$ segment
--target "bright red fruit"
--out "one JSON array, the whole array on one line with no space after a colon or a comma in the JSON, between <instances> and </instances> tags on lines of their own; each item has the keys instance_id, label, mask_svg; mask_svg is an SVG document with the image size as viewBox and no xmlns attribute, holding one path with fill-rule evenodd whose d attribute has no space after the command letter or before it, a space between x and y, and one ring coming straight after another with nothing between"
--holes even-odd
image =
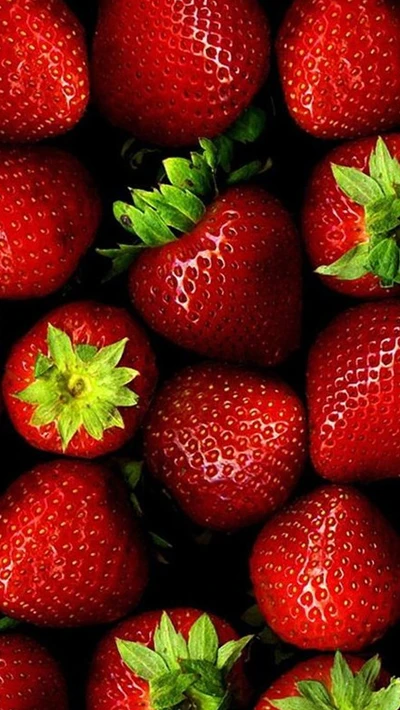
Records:
<instances>
[{"instance_id":1,"label":"bright red fruit","mask_svg":"<svg viewBox=\"0 0 400 710\"><path fill-rule=\"evenodd\" d=\"M165 385L156 399L148 417L145 434L145 459L150 469L166 486L189 516L199 525L224 530L232 530L261 521L284 503L295 486L304 464L306 453L306 421L302 403L292 390L280 380L232 366L210 363L189 368L181 372Z\"/></svg>"},{"instance_id":2,"label":"bright red fruit","mask_svg":"<svg viewBox=\"0 0 400 710\"><path fill-rule=\"evenodd\" d=\"M133 437L147 408L156 380L154 356L144 332L125 310L88 301L82 301L59 307L40 320L28 333L15 343L5 367L3 390L5 404L14 427L30 444L42 450L82 457L92 458L118 449Z\"/></svg>"},{"instance_id":3,"label":"bright red fruit","mask_svg":"<svg viewBox=\"0 0 400 710\"><path fill-rule=\"evenodd\" d=\"M37 148L0 148L0 298L31 298L50 294L65 284L75 270L80 259L93 241L100 219L100 202L90 176L78 160L71 155L53 148L41 147Z\"/></svg>"},{"instance_id":4,"label":"bright red fruit","mask_svg":"<svg viewBox=\"0 0 400 710\"><path fill-rule=\"evenodd\" d=\"M165 696L159 699L164 701L164 705L157 704L157 694L154 681L158 680L156 673L154 679L149 675L147 680L132 671L122 659L117 643L121 641L134 642L153 650L157 634L162 645L161 624L166 622L166 615L174 627L172 631L167 627L169 643L165 650L166 657L169 648L182 650L182 643L176 637L176 631L190 644L190 637L194 627L199 631L202 625L203 641L198 639L199 643L193 644L190 653L190 659L202 660L203 667L198 666L197 671L201 674L203 681L207 680L207 665L215 670L217 648L229 642L235 641L240 645L239 637L229 624L215 615L206 615L201 611L190 608L176 608L164 613L160 611L147 612L122 622L104 637L99 646L93 661L87 694L87 710L134 710L139 707L146 707L150 710L156 710L165 706ZM247 704L249 699L249 690L242 659L236 661L228 675L228 688L235 705L241 707ZM199 708L218 707L221 700L217 695L211 698L207 695L196 696L193 706ZM166 689L167 673L176 670L179 678L184 670L179 670L170 655L171 666L165 669L163 681ZM209 621L212 623L214 639L210 639ZM248 642L249 636L243 639L242 650ZM171 644L171 632L174 639ZM208 704L203 702L208 699Z\"/></svg>"},{"instance_id":5,"label":"bright red fruit","mask_svg":"<svg viewBox=\"0 0 400 710\"><path fill-rule=\"evenodd\" d=\"M398 124L400 116L400 10L398 4L392 0L294 0L282 24L277 47L280 72L287 105L293 117L302 128L317 137L334 139L365 135L386 129Z\"/></svg>"},{"instance_id":6,"label":"bright red fruit","mask_svg":"<svg viewBox=\"0 0 400 710\"><path fill-rule=\"evenodd\" d=\"M251 557L251 573L257 602L268 624L285 641L306 649L358 651L380 638L398 619L400 611L400 540L381 514L363 495L350 488L334 486L325 486L300 499L272 518L266 525L258 537Z\"/></svg>"},{"instance_id":7,"label":"bright red fruit","mask_svg":"<svg viewBox=\"0 0 400 710\"><path fill-rule=\"evenodd\" d=\"M394 134L377 139L373 137L359 140L339 146L329 153L316 168L308 187L303 212L303 234L312 265L317 268L327 286L352 296L381 298L392 294L400 288L393 285L400 281L400 253L397 243L397 232L400 225L400 207L396 187L400 181L400 134Z\"/></svg>"},{"instance_id":8,"label":"bright red fruit","mask_svg":"<svg viewBox=\"0 0 400 710\"><path fill-rule=\"evenodd\" d=\"M12 633L0 635L0 670L1 704L2 710L68 710L66 685L57 664L45 649L34 640L27 636Z\"/></svg>"},{"instance_id":9,"label":"bright red fruit","mask_svg":"<svg viewBox=\"0 0 400 710\"><path fill-rule=\"evenodd\" d=\"M366 704L360 707L368 707L368 702L379 710L386 710L393 701L393 707L400 702L400 682L396 679L390 681L385 672L381 670L380 658L375 657L366 662L361 658L354 656L343 657L339 652L336 656L322 655L300 663L277 679L261 697L256 706L256 710L295 710L301 706L299 698L304 698L303 703L310 710L321 710L321 700L322 696L328 708L356 708L364 700ZM383 683L387 683L387 687L383 689ZM320 695L323 687L324 696Z\"/></svg>"},{"instance_id":10,"label":"bright red fruit","mask_svg":"<svg viewBox=\"0 0 400 710\"><path fill-rule=\"evenodd\" d=\"M2 542L2 553L0 563L0 609L7 616L43 626L68 627L110 622L126 615L137 603L147 582L147 563L143 542L132 511L128 493L119 478L105 467L85 462L59 460L39 465L13 482L0 502L0 538Z\"/></svg>"},{"instance_id":11,"label":"bright red fruit","mask_svg":"<svg viewBox=\"0 0 400 710\"><path fill-rule=\"evenodd\" d=\"M298 347L301 316L301 260L298 238L290 216L278 201L263 189L251 186L229 188L222 196L216 198L193 229L180 237L160 247L144 249L133 264L130 274L130 292L135 307L152 328L177 344L205 356L226 360L268 366L282 361Z\"/></svg>"},{"instance_id":12,"label":"bright red fruit","mask_svg":"<svg viewBox=\"0 0 400 710\"><path fill-rule=\"evenodd\" d=\"M86 107L89 96L89 86L87 56L83 29L77 19L62 0L5 0L0 7L0 103L0 140L17 142L34 141L63 133L73 127L80 119Z\"/></svg>"},{"instance_id":13,"label":"bright red fruit","mask_svg":"<svg viewBox=\"0 0 400 710\"><path fill-rule=\"evenodd\" d=\"M111 122L142 140L170 146L191 145L201 136L212 137L225 131L249 104L267 77L269 66L270 40L267 19L257 0L214 0L206 4L201 0L143 0L136 2L129 0L102 0L97 30L94 42L92 71L94 90L100 109Z\"/></svg>"},{"instance_id":14,"label":"bright red fruit","mask_svg":"<svg viewBox=\"0 0 400 710\"><path fill-rule=\"evenodd\" d=\"M322 332L311 350L308 365L308 403L312 460L316 469L321 475L334 481L367 481L400 476L400 403L398 395L400 384L400 303L396 301L386 301L373 304L365 304L342 313Z\"/></svg>"}]
</instances>

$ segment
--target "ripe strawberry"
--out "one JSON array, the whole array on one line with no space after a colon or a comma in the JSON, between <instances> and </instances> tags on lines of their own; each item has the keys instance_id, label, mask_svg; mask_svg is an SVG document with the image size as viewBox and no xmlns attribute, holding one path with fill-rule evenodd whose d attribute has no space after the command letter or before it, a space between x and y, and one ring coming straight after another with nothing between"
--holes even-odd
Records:
<instances>
[{"instance_id":1,"label":"ripe strawberry","mask_svg":"<svg viewBox=\"0 0 400 710\"><path fill-rule=\"evenodd\" d=\"M55 661L44 648L28 636L17 634L1 634L0 639L0 670L1 704L2 710L68 710L67 693L64 679Z\"/></svg>"},{"instance_id":2,"label":"ripe strawberry","mask_svg":"<svg viewBox=\"0 0 400 710\"><path fill-rule=\"evenodd\" d=\"M87 710L133 710L144 705L150 710L160 710L174 707L186 699L190 706L202 710L233 706L241 707L247 704L249 691L241 657L241 653L252 637L239 638L231 626L220 618L191 608L177 608L167 612L153 611L123 621L102 640L95 655L90 676L87 697Z\"/></svg>"},{"instance_id":3,"label":"ripe strawberry","mask_svg":"<svg viewBox=\"0 0 400 710\"><path fill-rule=\"evenodd\" d=\"M374 304L365 304L342 313L322 332L311 350L308 366L308 401L312 460L317 472L333 481L367 481L400 476L400 452L398 444L400 433L400 406L398 394L400 382L400 303L396 301L385 301Z\"/></svg>"},{"instance_id":4,"label":"ripe strawberry","mask_svg":"<svg viewBox=\"0 0 400 710\"><path fill-rule=\"evenodd\" d=\"M31 298L50 294L65 284L75 270L81 257L93 241L100 219L100 202L89 175L77 159L67 153L48 147L0 149L0 298Z\"/></svg>"},{"instance_id":5,"label":"ripe strawberry","mask_svg":"<svg viewBox=\"0 0 400 710\"><path fill-rule=\"evenodd\" d=\"M384 139L367 138L343 145L335 149L317 166L308 188L303 215L303 232L311 261L328 286L345 294L362 297L382 297L393 293L393 285L400 283L400 251L397 241L397 234L400 224L400 200L397 193L400 182L400 134L391 134Z\"/></svg>"},{"instance_id":6,"label":"ripe strawberry","mask_svg":"<svg viewBox=\"0 0 400 710\"><path fill-rule=\"evenodd\" d=\"M3 394L7 410L15 428L31 445L46 451L91 458L116 450L132 438L148 405L156 380L154 357L146 336L138 325L125 310L88 301L83 301L62 306L49 313L15 344L6 364L3 382Z\"/></svg>"},{"instance_id":7,"label":"ripe strawberry","mask_svg":"<svg viewBox=\"0 0 400 710\"><path fill-rule=\"evenodd\" d=\"M76 18L62 0L5 0L0 7L0 87L0 140L11 142L37 141L47 137L61 134L73 127L80 119L87 105L89 94L89 85L86 48L83 29Z\"/></svg>"},{"instance_id":8,"label":"ripe strawberry","mask_svg":"<svg viewBox=\"0 0 400 710\"><path fill-rule=\"evenodd\" d=\"M258 537L251 557L251 573L258 605L271 628L283 639L302 648L330 651L339 648L345 651L358 651L380 638L398 619L400 611L400 540L378 510L361 494L350 488L334 486L324 486L289 506L268 522Z\"/></svg>"},{"instance_id":9,"label":"ripe strawberry","mask_svg":"<svg viewBox=\"0 0 400 710\"><path fill-rule=\"evenodd\" d=\"M381 662L377 655L366 662L361 658L353 656L344 657L338 652L334 657L329 655L316 657L302 662L280 677L262 696L256 706L256 710L299 710L303 708L309 710L345 710L355 710L359 708L385 710L398 707L400 703L400 679L389 680L386 673L381 671Z\"/></svg>"},{"instance_id":10,"label":"ripe strawberry","mask_svg":"<svg viewBox=\"0 0 400 710\"><path fill-rule=\"evenodd\" d=\"M249 104L267 77L269 66L270 39L267 19L257 0L215 0L206 6L202 0L172 3L165 0L145 0L135 3L125 0L102 0L97 30L94 42L92 75L94 90L100 109L111 122L142 140L169 146L193 145L199 136L213 137L225 131Z\"/></svg>"},{"instance_id":11,"label":"ripe strawberry","mask_svg":"<svg viewBox=\"0 0 400 710\"><path fill-rule=\"evenodd\" d=\"M398 124L400 116L400 54L398 50L400 35L400 7L392 0L294 0L281 27L277 48L282 83L288 108L293 117L302 128L317 137L336 139L364 135L386 129Z\"/></svg>"},{"instance_id":12,"label":"ripe strawberry","mask_svg":"<svg viewBox=\"0 0 400 710\"><path fill-rule=\"evenodd\" d=\"M198 524L220 530L232 530L261 521L284 503L295 486L304 464L306 453L306 426L304 409L300 400L286 384L277 379L227 365L211 363L187 368L166 384L156 399L147 421L145 437L145 458L150 469L166 486L188 515Z\"/></svg>"},{"instance_id":13,"label":"ripe strawberry","mask_svg":"<svg viewBox=\"0 0 400 710\"><path fill-rule=\"evenodd\" d=\"M0 538L2 542L2 553L0 561L0 611L13 618L45 626L69 627L113 621L127 614L139 600L147 580L147 563L143 543L131 507L128 494L119 478L106 468L92 463L67 460L58 460L39 465L13 482L0 502Z\"/></svg>"}]
</instances>

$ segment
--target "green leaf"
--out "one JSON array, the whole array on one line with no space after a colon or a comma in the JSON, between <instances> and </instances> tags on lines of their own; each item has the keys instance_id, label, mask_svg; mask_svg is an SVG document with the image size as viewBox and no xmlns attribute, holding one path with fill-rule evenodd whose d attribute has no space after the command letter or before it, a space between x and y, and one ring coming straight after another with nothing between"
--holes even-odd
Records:
<instances>
[{"instance_id":1,"label":"green leaf","mask_svg":"<svg viewBox=\"0 0 400 710\"><path fill-rule=\"evenodd\" d=\"M400 224L400 199L391 197L386 197L378 201L370 204L365 207L366 228L370 235L379 234L388 236L390 232L399 228Z\"/></svg>"},{"instance_id":2,"label":"green leaf","mask_svg":"<svg viewBox=\"0 0 400 710\"><path fill-rule=\"evenodd\" d=\"M379 657L375 656L365 663L361 670L355 675L353 683L353 698L354 710L361 710L367 708L372 696L375 686L375 684L380 674L381 668L381 663Z\"/></svg>"},{"instance_id":3,"label":"green leaf","mask_svg":"<svg viewBox=\"0 0 400 710\"><path fill-rule=\"evenodd\" d=\"M230 641L223 645L218 651L217 664L218 668L222 669L227 673L231 670L233 666L238 660L242 654L244 649L250 642L253 638L253 635L249 635L236 640Z\"/></svg>"},{"instance_id":4,"label":"green leaf","mask_svg":"<svg viewBox=\"0 0 400 710\"><path fill-rule=\"evenodd\" d=\"M190 160L183 158L167 158L163 163L167 176L172 185L189 191L196 195L201 196L207 195L212 191L213 187L212 172L204 162L206 169L202 170L195 167Z\"/></svg>"},{"instance_id":5,"label":"green leaf","mask_svg":"<svg viewBox=\"0 0 400 710\"><path fill-rule=\"evenodd\" d=\"M234 149L234 145L232 140L225 135L221 135L214 139L214 144L216 148L218 156L218 164L224 172L229 173L231 169L231 165L233 160Z\"/></svg>"},{"instance_id":6,"label":"green leaf","mask_svg":"<svg viewBox=\"0 0 400 710\"><path fill-rule=\"evenodd\" d=\"M371 202L379 200L384 196L384 194L378 182L358 169L332 164L331 166L334 177L341 190L352 200L358 204L364 206Z\"/></svg>"},{"instance_id":7,"label":"green leaf","mask_svg":"<svg viewBox=\"0 0 400 710\"><path fill-rule=\"evenodd\" d=\"M250 107L243 112L243 113L228 130L225 135L234 140L243 143L255 142L260 136L265 129L266 121L266 115L264 111L255 107Z\"/></svg>"},{"instance_id":8,"label":"green leaf","mask_svg":"<svg viewBox=\"0 0 400 710\"><path fill-rule=\"evenodd\" d=\"M96 250L98 254L112 260L112 268L106 278L106 281L119 274L120 274L129 269L132 264L143 250L145 248L144 244L126 245L128 244L119 244L117 248L109 249L98 249Z\"/></svg>"},{"instance_id":9,"label":"green leaf","mask_svg":"<svg viewBox=\"0 0 400 710\"><path fill-rule=\"evenodd\" d=\"M99 375L101 371L105 369L106 371L114 369L120 362L129 339L126 337L116 342L98 349L95 355L91 359L88 364L88 370L92 376ZM138 374L138 371L131 369L131 376L130 380L134 379Z\"/></svg>"},{"instance_id":10,"label":"green leaf","mask_svg":"<svg viewBox=\"0 0 400 710\"><path fill-rule=\"evenodd\" d=\"M317 681L307 680L309 681L300 681L297 685L298 690L303 697L315 705L314 706L320 710L335 710L331 695L327 690L323 684Z\"/></svg>"},{"instance_id":11,"label":"green leaf","mask_svg":"<svg viewBox=\"0 0 400 710\"><path fill-rule=\"evenodd\" d=\"M143 470L143 461L133 461L129 460L122 462L121 467L122 473L125 480L131 491L134 491L138 485L141 479Z\"/></svg>"},{"instance_id":12,"label":"green leaf","mask_svg":"<svg viewBox=\"0 0 400 710\"><path fill-rule=\"evenodd\" d=\"M390 153L383 138L379 137L376 144L375 150L371 153L369 165L370 176L380 183L385 194L391 196L396 196L397 192L395 187L400 185L400 164Z\"/></svg>"},{"instance_id":13,"label":"green leaf","mask_svg":"<svg viewBox=\"0 0 400 710\"><path fill-rule=\"evenodd\" d=\"M260 173L263 166L262 162L258 160L255 160L243 166L229 174L227 178L227 184L232 185L250 180L251 178Z\"/></svg>"},{"instance_id":14,"label":"green leaf","mask_svg":"<svg viewBox=\"0 0 400 710\"><path fill-rule=\"evenodd\" d=\"M392 286L399 271L400 261L400 254L398 245L394 239L389 238L381 241L371 250L368 260L368 264L370 271L380 278L384 285L388 286Z\"/></svg>"},{"instance_id":15,"label":"green leaf","mask_svg":"<svg viewBox=\"0 0 400 710\"><path fill-rule=\"evenodd\" d=\"M186 216L195 224L202 218L205 212L205 208L204 204L197 196L186 190L170 185L161 184L159 188L161 193L167 199L169 204L177 209Z\"/></svg>"},{"instance_id":16,"label":"green leaf","mask_svg":"<svg viewBox=\"0 0 400 710\"><path fill-rule=\"evenodd\" d=\"M332 686L331 691L336 707L343 708L349 707L352 701L354 689L353 674L348 665L346 660L340 652L336 652L334 663L332 667L331 674Z\"/></svg>"},{"instance_id":17,"label":"green leaf","mask_svg":"<svg viewBox=\"0 0 400 710\"><path fill-rule=\"evenodd\" d=\"M139 196L144 203L156 210L158 215L164 222L167 225L182 232L188 232L193 226L193 221L190 219L182 212L174 206L170 205L165 195L157 190L150 192L142 190L134 190L134 200Z\"/></svg>"},{"instance_id":18,"label":"green leaf","mask_svg":"<svg viewBox=\"0 0 400 710\"><path fill-rule=\"evenodd\" d=\"M2 632L10 630L13 630L21 625L21 622L11 618L7 617L4 617L0 618L0 631Z\"/></svg>"},{"instance_id":19,"label":"green leaf","mask_svg":"<svg viewBox=\"0 0 400 710\"><path fill-rule=\"evenodd\" d=\"M200 146L203 148L204 154L204 158L207 163L213 172L217 169L219 162L218 150L216 145L210 140L206 138L200 138L199 141Z\"/></svg>"},{"instance_id":20,"label":"green leaf","mask_svg":"<svg viewBox=\"0 0 400 710\"><path fill-rule=\"evenodd\" d=\"M189 657L193 660L205 660L214 663L216 662L219 643L217 633L213 624L210 618L207 614L203 614L194 623L190 629L188 643Z\"/></svg>"},{"instance_id":21,"label":"green leaf","mask_svg":"<svg viewBox=\"0 0 400 710\"><path fill-rule=\"evenodd\" d=\"M317 268L316 273L329 276L335 276L344 280L354 280L360 278L366 274L368 270L368 259L370 247L369 242L364 242L351 249L337 260L329 265L324 265Z\"/></svg>"},{"instance_id":22,"label":"green leaf","mask_svg":"<svg viewBox=\"0 0 400 710\"><path fill-rule=\"evenodd\" d=\"M380 690L374 693L368 706L367 710L399 710L400 706L400 679L392 679L389 687Z\"/></svg>"},{"instance_id":23,"label":"green leaf","mask_svg":"<svg viewBox=\"0 0 400 710\"><path fill-rule=\"evenodd\" d=\"M300 697L294 697L281 700L269 700L270 704L275 708L279 710L318 710L314 703L304 698ZM337 710L336 708L331 710Z\"/></svg>"},{"instance_id":24,"label":"green leaf","mask_svg":"<svg viewBox=\"0 0 400 710\"><path fill-rule=\"evenodd\" d=\"M185 700L184 694L196 679L196 676L191 674L184 674L180 671L174 672L153 678L150 682L150 697L151 701L150 706L156 710L166 710L174 707Z\"/></svg>"},{"instance_id":25,"label":"green leaf","mask_svg":"<svg viewBox=\"0 0 400 710\"><path fill-rule=\"evenodd\" d=\"M114 216L124 229L130 233L135 235L135 230L133 218L133 211L136 209L131 205L122 201L116 201L113 206L113 210Z\"/></svg>"},{"instance_id":26,"label":"green leaf","mask_svg":"<svg viewBox=\"0 0 400 710\"><path fill-rule=\"evenodd\" d=\"M148 531L151 539L156 546L157 547L161 549L166 550L173 549L173 545L164 538L152 531Z\"/></svg>"},{"instance_id":27,"label":"green leaf","mask_svg":"<svg viewBox=\"0 0 400 710\"><path fill-rule=\"evenodd\" d=\"M265 620L257 604L254 604L247 609L241 617L241 620L246 624L254 628L259 628L265 626ZM275 639L276 642L276 636Z\"/></svg>"},{"instance_id":28,"label":"green leaf","mask_svg":"<svg viewBox=\"0 0 400 710\"><path fill-rule=\"evenodd\" d=\"M75 347L75 351L78 356L82 362L87 363L91 361L97 352L97 347L87 344L80 344Z\"/></svg>"},{"instance_id":29,"label":"green leaf","mask_svg":"<svg viewBox=\"0 0 400 710\"><path fill-rule=\"evenodd\" d=\"M62 410L57 420L57 426L61 439L64 452L68 446L68 445L83 423L83 412L79 409L75 407L69 407ZM99 441L102 437L103 430L100 430L100 434L96 437ZM93 436L92 432L89 433Z\"/></svg>"},{"instance_id":30,"label":"green leaf","mask_svg":"<svg viewBox=\"0 0 400 710\"><path fill-rule=\"evenodd\" d=\"M36 378L43 376L48 370L50 370L53 365L52 359L46 356L39 352L35 365L34 374Z\"/></svg>"},{"instance_id":31,"label":"green leaf","mask_svg":"<svg viewBox=\"0 0 400 710\"><path fill-rule=\"evenodd\" d=\"M153 680L159 676L163 676L168 674L168 666L160 655L138 642L132 642L120 639L116 639L116 644L121 657L125 664L139 677L149 681Z\"/></svg>"},{"instance_id":32,"label":"green leaf","mask_svg":"<svg viewBox=\"0 0 400 710\"><path fill-rule=\"evenodd\" d=\"M48 325L47 338L48 349L51 360L60 372L64 373L75 364L75 357L71 340L68 334L49 323Z\"/></svg>"},{"instance_id":33,"label":"green leaf","mask_svg":"<svg viewBox=\"0 0 400 710\"><path fill-rule=\"evenodd\" d=\"M187 659L182 661L181 666L185 672L196 674L197 678L195 685L196 689L207 695L212 695L216 697L224 697L226 690L224 677L221 671L208 661L202 660L197 660Z\"/></svg>"},{"instance_id":34,"label":"green leaf","mask_svg":"<svg viewBox=\"0 0 400 710\"><path fill-rule=\"evenodd\" d=\"M188 657L188 650L186 642L181 633L177 632L170 618L166 612L163 612L160 623L156 629L154 636L154 648L164 659L171 670L180 670L180 660Z\"/></svg>"}]
</instances>

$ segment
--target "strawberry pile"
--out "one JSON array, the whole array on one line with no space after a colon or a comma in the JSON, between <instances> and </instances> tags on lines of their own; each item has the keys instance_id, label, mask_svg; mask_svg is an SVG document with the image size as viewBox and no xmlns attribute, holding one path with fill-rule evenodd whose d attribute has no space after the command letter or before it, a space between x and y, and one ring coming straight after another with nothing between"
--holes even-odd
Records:
<instances>
[{"instance_id":1,"label":"strawberry pile","mask_svg":"<svg viewBox=\"0 0 400 710\"><path fill-rule=\"evenodd\" d=\"M400 474L400 6L397 0L119 0L0 0L0 433L4 463L0 500L0 710L400 710L400 529L397 506Z\"/></svg>"}]
</instances>

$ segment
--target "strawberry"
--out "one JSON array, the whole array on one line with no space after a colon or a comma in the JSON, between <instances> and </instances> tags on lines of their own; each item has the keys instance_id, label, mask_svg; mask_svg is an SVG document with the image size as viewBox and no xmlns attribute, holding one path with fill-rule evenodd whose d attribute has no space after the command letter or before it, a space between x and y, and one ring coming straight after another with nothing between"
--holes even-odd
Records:
<instances>
[{"instance_id":1,"label":"strawberry","mask_svg":"<svg viewBox=\"0 0 400 710\"><path fill-rule=\"evenodd\" d=\"M300 499L275 516L267 523L256 541L251 560L251 572L256 598L261 611L273 631L286 641L302 648L330 651L339 648L345 651L358 651L380 638L398 619L400 611L400 540L381 514L363 495L352 489L333 485L322 487Z\"/></svg>"},{"instance_id":2,"label":"strawberry","mask_svg":"<svg viewBox=\"0 0 400 710\"><path fill-rule=\"evenodd\" d=\"M5 0L0 6L0 25L2 29L0 36L0 140L11 142L36 141L63 133L73 127L80 119L86 107L89 96L89 86L87 56L83 29L77 19L62 0Z\"/></svg>"},{"instance_id":3,"label":"strawberry","mask_svg":"<svg viewBox=\"0 0 400 710\"><path fill-rule=\"evenodd\" d=\"M2 710L67 710L68 706L65 682L56 662L42 646L30 637L20 634L1 634L0 639L0 670L1 704Z\"/></svg>"},{"instance_id":4,"label":"strawberry","mask_svg":"<svg viewBox=\"0 0 400 710\"><path fill-rule=\"evenodd\" d=\"M316 657L298 664L294 668L283 675L263 694L256 706L256 710L302 710L372 710L386 710L398 708L400 704L400 679L389 680L381 669L380 659L376 656L365 663L362 658L350 656L345 659L339 651L334 657L329 655Z\"/></svg>"},{"instance_id":5,"label":"strawberry","mask_svg":"<svg viewBox=\"0 0 400 710\"><path fill-rule=\"evenodd\" d=\"M311 451L314 466L321 475L335 481L368 481L391 477L398 477L400 472L400 452L398 444L400 433L400 405L398 395L400 383L400 302L390 300L371 304L364 304L341 314L322 332L311 350L308 365L308 399Z\"/></svg>"},{"instance_id":6,"label":"strawberry","mask_svg":"<svg viewBox=\"0 0 400 710\"><path fill-rule=\"evenodd\" d=\"M299 126L316 137L334 139L366 135L393 127L400 121L400 55L398 48L400 37L400 8L394 0L294 0L284 20L278 37L277 50L278 61L286 102L292 116Z\"/></svg>"},{"instance_id":7,"label":"strawberry","mask_svg":"<svg viewBox=\"0 0 400 710\"><path fill-rule=\"evenodd\" d=\"M110 622L127 614L139 600L147 580L147 561L141 536L130 505L128 493L117 476L103 466L87 462L67 460L57 460L39 465L13 482L0 501L0 536L2 547L0 563L0 611L13 618L44 626L67 627Z\"/></svg>"},{"instance_id":8,"label":"strawberry","mask_svg":"<svg viewBox=\"0 0 400 710\"><path fill-rule=\"evenodd\" d=\"M400 134L392 134L383 138L367 138L337 147L318 165L310 182L305 202L303 217L303 232L311 261L328 286L345 294L362 297L382 297L393 293L393 286L400 283L400 251L397 241L397 234L400 224L400 200L398 196L400 181Z\"/></svg>"},{"instance_id":9,"label":"strawberry","mask_svg":"<svg viewBox=\"0 0 400 710\"><path fill-rule=\"evenodd\" d=\"M187 514L198 524L221 530L232 530L261 521L284 503L295 486L304 464L306 453L306 426L304 409L300 400L288 386L280 380L232 366L213 363L186 368L165 385L156 399L148 417L145 435L145 457L151 472L163 482Z\"/></svg>"},{"instance_id":10,"label":"strawberry","mask_svg":"<svg viewBox=\"0 0 400 710\"><path fill-rule=\"evenodd\" d=\"M46 451L91 458L116 450L132 438L149 403L156 377L154 357L146 336L138 325L125 310L88 301L82 301L59 307L40 320L28 333L15 343L5 367L3 386L4 400L14 427L31 445Z\"/></svg>"},{"instance_id":11,"label":"strawberry","mask_svg":"<svg viewBox=\"0 0 400 710\"><path fill-rule=\"evenodd\" d=\"M65 284L76 268L81 257L93 241L100 219L100 202L89 175L86 170L75 157L57 149L45 147L32 148L0 148L0 298L31 298L50 294Z\"/></svg>"},{"instance_id":12,"label":"strawberry","mask_svg":"<svg viewBox=\"0 0 400 710\"><path fill-rule=\"evenodd\" d=\"M250 640L251 635L240 639L230 625L218 617L190 608L178 608L165 612L157 611L147 612L123 621L101 641L93 661L87 693L87 710L133 710L142 706L152 710L166 710L178 706L185 700L187 705L198 710L213 710L233 706L242 707L248 700L248 686L240 656Z\"/></svg>"},{"instance_id":13,"label":"strawberry","mask_svg":"<svg viewBox=\"0 0 400 710\"><path fill-rule=\"evenodd\" d=\"M230 172L234 141L248 143L256 138L263 126L263 119L258 112L248 111L227 136L220 137L215 141L200 140L202 152L191 153L191 158L169 158L162 163L169 182L161 183L154 191L131 190L134 206L121 202L115 204L114 213L121 225L134 236L134 243L102 251L114 259L114 272L118 272L131 262L129 289L134 306L151 328L180 346L207 357L266 366L281 362L298 347L301 315L301 258L297 234L289 215L277 199L260 187L236 184L264 169L259 160ZM202 199L214 192L217 176L223 172L228 174L224 176L225 188L206 207Z\"/></svg>"},{"instance_id":14,"label":"strawberry","mask_svg":"<svg viewBox=\"0 0 400 710\"><path fill-rule=\"evenodd\" d=\"M212 137L223 132L249 104L267 77L269 66L270 38L268 21L257 0L214 0L210 5L201 0L171 2L167 0L145 0L133 3L128 0L102 0L93 50L92 72L94 91L100 109L111 123L131 133L138 139L168 146L192 145L199 136Z\"/></svg>"}]
</instances>

